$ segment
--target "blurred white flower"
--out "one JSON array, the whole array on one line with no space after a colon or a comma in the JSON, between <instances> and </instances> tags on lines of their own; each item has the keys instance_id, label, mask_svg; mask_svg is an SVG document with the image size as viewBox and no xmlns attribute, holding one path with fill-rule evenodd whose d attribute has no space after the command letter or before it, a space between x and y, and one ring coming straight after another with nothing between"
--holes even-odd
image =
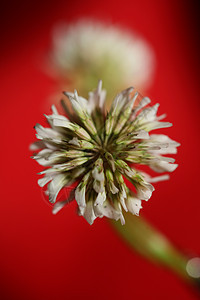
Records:
<instances>
[{"instance_id":1,"label":"blurred white flower","mask_svg":"<svg viewBox=\"0 0 200 300\"><path fill-rule=\"evenodd\" d=\"M53 213L57 213L62 207L75 198L79 208L79 212L91 225L96 218L105 216L116 220L120 219L124 225L123 209L139 216L142 200L149 200L154 189L150 182L155 182L168 179L168 175L162 175L154 178L143 172L137 170L137 165L147 165L152 169L158 172L172 171L178 166L172 162L175 160L162 155L176 153L176 149L179 144L168 137L160 134L149 135L150 131L159 128L171 127L171 123L161 121L165 116L157 116L158 104L151 106L147 106L150 102L149 98L143 98L131 88L124 90L116 96L108 113L104 110L105 90L102 90L100 81L97 90L89 93L89 99L78 96L77 92L72 93L64 92L71 104L71 111L63 100L62 104L66 112L66 116L59 114L53 105L52 110L52 115L46 116L50 128L45 128L37 123L35 127L39 141L35 142L32 146L32 150L41 150L32 157L42 166L49 167L40 173L45 176L37 181L42 188L46 184L50 202L54 204L60 190L78 181L77 187L72 190L67 200L56 203L53 209ZM124 177L132 183L133 189L129 189L125 183Z\"/></svg>"},{"instance_id":2,"label":"blurred white flower","mask_svg":"<svg viewBox=\"0 0 200 300\"><path fill-rule=\"evenodd\" d=\"M59 76L61 80L74 88L75 85L82 95L87 96L89 90L93 89L93 87L100 78L103 80L106 89L109 96L127 87L132 85L138 89L145 89L151 84L154 76L155 58L154 52L148 43L141 37L138 34L130 32L122 28L112 25L90 20L82 20L68 25L64 24L56 27L53 34L52 48L49 55L51 68L54 70L54 75Z\"/></svg>"}]
</instances>

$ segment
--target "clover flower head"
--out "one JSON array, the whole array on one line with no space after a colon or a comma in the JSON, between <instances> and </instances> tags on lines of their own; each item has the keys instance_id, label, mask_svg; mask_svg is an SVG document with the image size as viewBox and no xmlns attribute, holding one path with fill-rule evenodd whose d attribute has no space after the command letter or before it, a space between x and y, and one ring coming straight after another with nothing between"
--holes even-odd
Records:
<instances>
[{"instance_id":1,"label":"clover flower head","mask_svg":"<svg viewBox=\"0 0 200 300\"><path fill-rule=\"evenodd\" d=\"M120 91L128 86L133 84L138 88L147 87L151 84L153 77L155 61L155 56L153 50L145 40L137 34L113 25L91 20L83 19L71 24L62 24L56 27L53 34L52 45L49 56L48 65L51 64L54 71L60 79L67 82L69 86L74 84L83 95L87 95L89 90L93 88L94 85L100 77L106 84L106 89L109 95L113 93L112 87L118 87Z\"/></svg>"},{"instance_id":2,"label":"clover flower head","mask_svg":"<svg viewBox=\"0 0 200 300\"><path fill-rule=\"evenodd\" d=\"M172 154L176 153L176 149L179 144L163 134L149 134L150 131L160 128L171 127L171 123L161 121L165 116L157 116L157 110L159 105L149 106L150 98L143 97L132 88L128 88L117 95L112 104L109 112L106 112L104 105L106 93L102 88L102 82L100 81L97 88L94 92L90 92L88 100L78 95L75 90L74 93L64 92L70 102L71 111L65 101L61 101L67 116L59 114L54 106L52 106L52 115L46 115L50 128L45 128L39 124L35 125L38 141L31 145L31 150L41 150L32 157L40 164L47 168L39 174L45 175L37 181L41 187L46 186L50 202L54 204L53 213L57 213L60 209L73 199L77 202L80 213L91 225L96 218L105 216L116 220L120 219L122 224L124 224L123 210L128 211L135 215L139 215L139 211L142 207L142 200L149 200L154 189L152 182L168 179L168 175L163 175L153 178L149 175L137 169L139 165L147 165L156 172L173 172L177 166L172 158L163 156L168 153ZM71 186L74 182L78 182L66 200L57 202L56 199L61 189ZM133 185L131 189L127 187L126 179Z\"/></svg>"}]
</instances>

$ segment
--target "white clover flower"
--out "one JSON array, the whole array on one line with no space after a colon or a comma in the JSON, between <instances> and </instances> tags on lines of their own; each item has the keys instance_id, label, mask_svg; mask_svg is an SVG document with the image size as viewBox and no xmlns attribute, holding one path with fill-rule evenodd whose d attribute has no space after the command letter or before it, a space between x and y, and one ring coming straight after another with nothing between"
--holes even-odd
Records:
<instances>
[{"instance_id":1,"label":"white clover flower","mask_svg":"<svg viewBox=\"0 0 200 300\"><path fill-rule=\"evenodd\" d=\"M134 85L138 89L147 87L151 84L153 77L155 61L154 53L152 49L144 39L135 33L133 33L116 26L90 20L82 20L68 25L64 24L56 27L54 31L52 47L49 57L50 64L59 77L70 85L70 83L78 88L82 95L87 95L99 79L101 78L106 85L105 87L109 95L117 91L120 91L128 86ZM115 90L111 90L114 86Z\"/></svg>"},{"instance_id":2,"label":"white clover flower","mask_svg":"<svg viewBox=\"0 0 200 300\"><path fill-rule=\"evenodd\" d=\"M68 198L64 201L55 203L52 213L57 213L62 207L75 198L79 208L79 212L91 225L96 218L105 216L116 220L120 219L124 225L123 209L139 216L142 200L149 200L154 189L151 183L168 179L168 175L162 175L154 178L136 168L139 164L148 166L158 172L174 171L177 165L173 164L174 159L164 156L166 154L176 153L176 148L180 145L165 135L157 134L148 135L150 131L159 128L171 127L171 123L161 121L165 116L157 116L158 104L150 107L146 105L150 102L150 98L143 98L131 88L125 90L118 94L112 104L110 111L106 112L104 108L105 92L102 88L102 82L100 81L96 90L89 93L89 99L78 96L77 92L72 93L64 92L71 104L71 111L65 101L61 101L67 116L59 114L54 106L52 106L52 115L46 116L50 128L45 128L37 123L35 127L39 141L32 144L31 150L41 150L32 157L42 166L49 167L40 173L45 176L37 181L41 187L47 186L49 201L54 204L61 189L70 186L75 182L79 182L77 186L73 188ZM131 191L127 186L123 178L128 179L134 187Z\"/></svg>"}]
</instances>

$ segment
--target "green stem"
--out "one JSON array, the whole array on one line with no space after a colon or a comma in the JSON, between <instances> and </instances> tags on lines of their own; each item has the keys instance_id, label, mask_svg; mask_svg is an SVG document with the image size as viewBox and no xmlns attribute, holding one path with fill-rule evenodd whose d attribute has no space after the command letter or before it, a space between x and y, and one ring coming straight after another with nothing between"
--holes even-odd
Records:
<instances>
[{"instance_id":1,"label":"green stem","mask_svg":"<svg viewBox=\"0 0 200 300\"><path fill-rule=\"evenodd\" d=\"M171 270L182 279L189 283L198 285L198 288L200 283L199 279L195 279L190 276L189 275L186 270L186 266L189 258L184 255L172 245L172 244L164 235L159 232L145 220L141 217L137 217L130 214L131 213L126 213L125 217L126 221L126 224L122 226L119 221L111 221L112 224L126 241L140 254L153 262L164 266Z\"/></svg>"}]
</instances>

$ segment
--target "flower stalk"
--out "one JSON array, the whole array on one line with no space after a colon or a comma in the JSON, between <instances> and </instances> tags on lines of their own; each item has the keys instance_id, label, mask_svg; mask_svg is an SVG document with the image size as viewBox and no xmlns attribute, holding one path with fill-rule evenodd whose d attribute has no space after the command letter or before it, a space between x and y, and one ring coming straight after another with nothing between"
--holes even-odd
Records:
<instances>
[{"instance_id":1,"label":"flower stalk","mask_svg":"<svg viewBox=\"0 0 200 300\"><path fill-rule=\"evenodd\" d=\"M179 278L192 285L195 285L200 291L200 282L199 278L194 278L188 273L187 269L187 265L190 258L185 255L172 244L166 236L165 236L155 228L146 220L142 216L138 217L134 216L129 213L125 213L125 224L123 227L120 222L112 221L110 222L123 239L138 253L147 259L158 265L162 265L175 273Z\"/></svg>"}]
</instances>

